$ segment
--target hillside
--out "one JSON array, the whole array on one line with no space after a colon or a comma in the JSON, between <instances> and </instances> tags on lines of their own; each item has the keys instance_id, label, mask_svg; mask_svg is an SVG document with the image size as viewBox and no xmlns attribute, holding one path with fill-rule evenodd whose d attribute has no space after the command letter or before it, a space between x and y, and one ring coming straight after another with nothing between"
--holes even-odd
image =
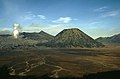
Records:
<instances>
[{"instance_id":1,"label":"hillside","mask_svg":"<svg viewBox=\"0 0 120 79\"><path fill-rule=\"evenodd\" d=\"M9 50L10 49L14 49L19 47L20 48L27 48L32 46L37 43L37 41L31 40L29 38L29 40L22 38L15 39L13 36L9 35L0 35L0 49L5 49Z\"/></svg>"},{"instance_id":2,"label":"hillside","mask_svg":"<svg viewBox=\"0 0 120 79\"><path fill-rule=\"evenodd\" d=\"M64 47L68 48L77 47L89 47L87 48L96 47L102 47L103 45L101 43L97 42L89 36L80 30L76 28L71 28L73 29L65 29L56 35L54 39L48 42L49 43L39 44L40 45L45 45L49 47Z\"/></svg>"},{"instance_id":3,"label":"hillside","mask_svg":"<svg viewBox=\"0 0 120 79\"><path fill-rule=\"evenodd\" d=\"M51 38L52 40L54 36L51 35L43 31L38 32L40 33L32 33L22 32L24 33L20 34L24 36L24 38L38 41L44 43L42 42L47 42L51 40Z\"/></svg>"},{"instance_id":4,"label":"hillside","mask_svg":"<svg viewBox=\"0 0 120 79\"><path fill-rule=\"evenodd\" d=\"M116 34L118 35L114 35L110 37L100 37L95 40L99 42L100 42L106 45L120 45L120 34Z\"/></svg>"},{"instance_id":5,"label":"hillside","mask_svg":"<svg viewBox=\"0 0 120 79\"><path fill-rule=\"evenodd\" d=\"M7 50L11 49L13 49L20 48L18 49L25 48L33 47L36 45L34 44L40 43L47 42L53 38L53 36L48 34L49 33L47 33L43 31L42 31L38 33L30 33L24 32L20 34L18 39L16 39L11 35L6 34L8 35L0 35L0 49L9 49Z\"/></svg>"}]
</instances>

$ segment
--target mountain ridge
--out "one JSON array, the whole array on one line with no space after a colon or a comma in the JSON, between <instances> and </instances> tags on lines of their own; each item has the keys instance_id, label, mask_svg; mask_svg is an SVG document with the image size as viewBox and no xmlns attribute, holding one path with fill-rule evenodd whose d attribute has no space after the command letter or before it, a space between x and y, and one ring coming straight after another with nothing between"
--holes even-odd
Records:
<instances>
[{"instance_id":1,"label":"mountain ridge","mask_svg":"<svg viewBox=\"0 0 120 79\"><path fill-rule=\"evenodd\" d=\"M103 45L101 43L97 42L92 38L77 28L72 28L68 29L65 29L59 33L54 37L55 38L45 44L42 44L47 46L50 47L65 47L69 48L76 47L89 47L87 48L96 47L102 47Z\"/></svg>"},{"instance_id":2,"label":"mountain ridge","mask_svg":"<svg viewBox=\"0 0 120 79\"><path fill-rule=\"evenodd\" d=\"M46 42L52 39L53 39L54 36L51 35L43 31L38 32L40 33L33 32L33 33L22 32L24 33L20 34L24 36L24 38L28 39L35 40L42 42Z\"/></svg>"},{"instance_id":3,"label":"mountain ridge","mask_svg":"<svg viewBox=\"0 0 120 79\"><path fill-rule=\"evenodd\" d=\"M116 45L114 44L118 45L116 44L120 45L120 34L115 34L117 35L114 35L110 37L100 37L96 39L95 40L102 43L106 45L112 45L112 44Z\"/></svg>"}]
</instances>

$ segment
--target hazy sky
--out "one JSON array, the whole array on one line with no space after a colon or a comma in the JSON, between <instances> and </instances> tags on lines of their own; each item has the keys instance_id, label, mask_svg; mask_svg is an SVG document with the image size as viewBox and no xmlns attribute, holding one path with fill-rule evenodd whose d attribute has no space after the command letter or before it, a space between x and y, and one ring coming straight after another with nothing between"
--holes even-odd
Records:
<instances>
[{"instance_id":1,"label":"hazy sky","mask_svg":"<svg viewBox=\"0 0 120 79\"><path fill-rule=\"evenodd\" d=\"M12 30L13 26L11 26L15 23L19 23L21 26L23 31L25 31L34 32L32 31L39 32L40 30L44 30L44 31L49 33L55 35L62 30L66 28L74 28L76 27L80 29L92 37L95 38L102 36L109 36L120 33L120 0L0 0L0 31Z\"/></svg>"}]
</instances>

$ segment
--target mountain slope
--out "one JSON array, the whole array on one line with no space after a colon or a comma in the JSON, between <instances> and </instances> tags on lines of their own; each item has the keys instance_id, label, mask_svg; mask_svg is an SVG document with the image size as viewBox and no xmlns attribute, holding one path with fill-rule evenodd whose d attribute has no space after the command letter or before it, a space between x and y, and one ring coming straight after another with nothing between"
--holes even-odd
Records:
<instances>
[{"instance_id":1,"label":"mountain slope","mask_svg":"<svg viewBox=\"0 0 120 79\"><path fill-rule=\"evenodd\" d=\"M40 42L47 42L52 39L53 39L54 36L51 35L43 31L42 31L38 33L27 33L25 32L21 35L24 35L24 38L34 40L36 40Z\"/></svg>"},{"instance_id":2,"label":"mountain slope","mask_svg":"<svg viewBox=\"0 0 120 79\"><path fill-rule=\"evenodd\" d=\"M15 39L12 35L0 35L0 49L8 49L21 48L27 48L32 46L37 43L37 41L31 40L29 38L29 40L22 38Z\"/></svg>"},{"instance_id":3,"label":"mountain slope","mask_svg":"<svg viewBox=\"0 0 120 79\"><path fill-rule=\"evenodd\" d=\"M71 28L73 29L65 29L56 35L54 39L48 42L46 45L50 47L65 47L69 48L74 47L99 47L103 46L101 43L97 42L93 39L80 30L76 28Z\"/></svg>"},{"instance_id":4,"label":"mountain slope","mask_svg":"<svg viewBox=\"0 0 120 79\"><path fill-rule=\"evenodd\" d=\"M120 45L120 34L115 35L110 37L100 37L95 40L99 42L100 42L106 45L115 44L113 45L117 44L115 45Z\"/></svg>"},{"instance_id":5,"label":"mountain slope","mask_svg":"<svg viewBox=\"0 0 120 79\"><path fill-rule=\"evenodd\" d=\"M16 39L11 35L0 35L0 49L9 49L22 48L26 48L33 47L36 45L34 44L40 43L44 43L49 41L54 38L53 37L53 36L48 34L48 33L42 31L38 33L30 33L24 32L20 34L18 39Z\"/></svg>"}]
</instances>

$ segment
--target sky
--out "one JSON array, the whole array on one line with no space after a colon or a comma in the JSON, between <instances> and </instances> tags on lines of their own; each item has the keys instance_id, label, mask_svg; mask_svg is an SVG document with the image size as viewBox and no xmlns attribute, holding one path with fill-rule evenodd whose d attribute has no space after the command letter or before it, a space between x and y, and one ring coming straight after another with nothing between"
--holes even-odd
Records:
<instances>
[{"instance_id":1,"label":"sky","mask_svg":"<svg viewBox=\"0 0 120 79\"><path fill-rule=\"evenodd\" d=\"M20 24L22 31L29 32L39 32L42 30L50 34L55 35L57 34L64 29L71 28L78 28L93 38L104 37L108 37L120 33L120 0L0 0L0 33L9 33L10 30L11 32L13 28L13 24L16 23Z\"/></svg>"}]
</instances>

